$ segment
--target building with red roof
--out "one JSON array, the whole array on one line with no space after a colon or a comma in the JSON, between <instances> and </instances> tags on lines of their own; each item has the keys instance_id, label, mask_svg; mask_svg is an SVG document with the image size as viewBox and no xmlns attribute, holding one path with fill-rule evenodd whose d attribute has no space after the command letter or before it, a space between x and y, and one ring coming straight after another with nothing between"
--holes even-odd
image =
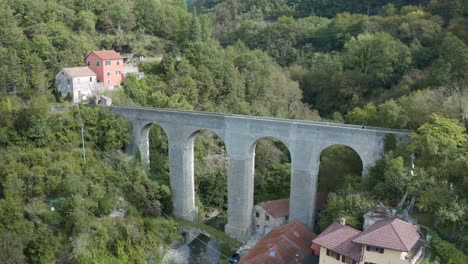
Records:
<instances>
[{"instance_id":1,"label":"building with red roof","mask_svg":"<svg viewBox=\"0 0 468 264\"><path fill-rule=\"evenodd\" d=\"M113 50L104 50L100 51L93 51L85 57L85 65L89 67L93 71L96 73L98 82L101 82L106 89L111 89L119 87L123 81L124 65L124 58L120 54Z\"/></svg>"},{"instance_id":2,"label":"building with red roof","mask_svg":"<svg viewBox=\"0 0 468 264\"><path fill-rule=\"evenodd\" d=\"M354 264L358 263L371 264L413 264L422 262L424 251L424 245L425 239L421 234L418 226L401 220L396 218L379 221L370 226L364 231L360 231L344 225L344 220L341 224L335 223L331 225L313 240L312 248L315 254L320 254L320 263L327 263L334 264L343 263Z\"/></svg>"},{"instance_id":3,"label":"building with red roof","mask_svg":"<svg viewBox=\"0 0 468 264\"><path fill-rule=\"evenodd\" d=\"M289 217L289 211L290 199L288 198L282 199L262 202L256 205L254 209L254 224L257 235L262 236L268 233L271 229L282 225L288 223ZM318 214L324 209L327 202L329 192L317 192L316 199L316 205L315 209Z\"/></svg>"},{"instance_id":4,"label":"building with red roof","mask_svg":"<svg viewBox=\"0 0 468 264\"><path fill-rule=\"evenodd\" d=\"M252 247L246 255L241 259L240 264L295 264L299 263L304 264L308 262L312 256L312 251L310 247L312 241L316 236L302 223L298 221L294 221L294 222L274 228Z\"/></svg>"},{"instance_id":5,"label":"building with red roof","mask_svg":"<svg viewBox=\"0 0 468 264\"><path fill-rule=\"evenodd\" d=\"M287 199L282 199L263 202L255 205L254 212L254 224L256 228L256 234L262 236L268 233L272 229L280 226L288 222L289 218L289 198L285 198Z\"/></svg>"}]
</instances>

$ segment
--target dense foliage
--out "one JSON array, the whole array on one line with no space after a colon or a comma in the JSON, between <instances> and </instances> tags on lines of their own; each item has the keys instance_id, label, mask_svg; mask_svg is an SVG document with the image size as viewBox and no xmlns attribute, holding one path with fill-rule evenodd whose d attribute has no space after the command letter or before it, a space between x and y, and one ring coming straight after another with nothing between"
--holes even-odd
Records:
<instances>
[{"instance_id":1,"label":"dense foliage","mask_svg":"<svg viewBox=\"0 0 468 264\"><path fill-rule=\"evenodd\" d=\"M0 258L10 258L13 263L77 262L117 262L160 261L166 244L176 240L176 227L163 219L151 216L162 210L171 211L167 138L163 130L155 125L150 132L151 167L147 174L138 164L119 153L129 140L128 124L97 108L74 108L65 113L49 113L47 104L64 101L55 90L53 79L62 67L82 66L84 56L92 50L108 49L149 59L138 64L145 73L144 79L128 76L123 88L109 93L115 104L124 104L314 120L326 119L336 122L416 130L411 146L399 145L389 137L385 144L387 152L373 168L363 168L356 154L344 146L334 146L322 152L319 176L319 189L334 192L319 226L323 227L345 215L351 225L360 227L362 213L377 202L393 204L406 193L416 198L416 212L421 222L435 228L441 237L467 253L467 151L466 134L468 107L468 41L467 26L468 4L466 0L373 1L239 0L109 0L0 0L0 173ZM203 217L203 209L226 210L226 159L223 141L211 132L201 131L195 138L195 174L197 202ZM261 139L256 147L255 184L255 201L288 197L289 192L290 157L286 146L274 139ZM127 206L127 218L109 218L109 212L121 206L122 200ZM85 127L86 163L82 161L80 143L81 121ZM409 177L410 155L413 151L416 157L416 175ZM47 202L57 199L56 212L50 212ZM140 192L151 198L151 203L137 196ZM361 179L360 172L368 169L369 177ZM447 253L438 253L445 262Z\"/></svg>"},{"instance_id":2,"label":"dense foliage","mask_svg":"<svg viewBox=\"0 0 468 264\"><path fill-rule=\"evenodd\" d=\"M56 261L60 263L87 263L91 262L108 263L160 263L168 244L177 242L179 238L177 225L161 217L155 217L163 211L171 212L170 192L168 187L149 180L138 161L128 160L120 151L129 140L129 125L126 121L116 118L110 111L99 108L74 108L65 113L49 113L42 98L34 99L26 106L21 106L14 97L0 99L0 115L12 117L2 127L2 133L8 140L3 139L0 154L0 260L10 263L51 263ZM85 161L83 157L80 136L82 122L84 127ZM125 217L110 217L111 213L118 209L127 213Z\"/></svg>"}]
</instances>

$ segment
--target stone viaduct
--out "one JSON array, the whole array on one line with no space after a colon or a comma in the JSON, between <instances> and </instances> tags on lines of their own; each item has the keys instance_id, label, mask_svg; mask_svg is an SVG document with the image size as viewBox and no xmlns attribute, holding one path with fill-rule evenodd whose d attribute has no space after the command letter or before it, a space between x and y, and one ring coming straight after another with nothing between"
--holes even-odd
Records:
<instances>
[{"instance_id":1,"label":"stone viaduct","mask_svg":"<svg viewBox=\"0 0 468 264\"><path fill-rule=\"evenodd\" d=\"M175 215L190 220L196 220L198 215L195 205L194 174L194 139L200 130L210 130L224 140L228 158L228 222L224 231L232 237L245 242L251 233L253 224L254 162L256 144L258 140L267 137L272 137L281 141L288 147L291 157L290 220L300 220L310 228L314 226L314 212L320 154L327 147L338 144L345 145L353 149L361 158L365 174L366 169L376 161L384 152L383 140L386 134L394 134L399 141L408 139L409 131L397 130L330 123L225 114L138 107L110 106L116 114L129 120L132 124L133 140L130 150L134 153L139 149L143 164L149 167L149 129L152 124L157 124L164 130L168 138L170 170L170 182Z\"/></svg>"}]
</instances>

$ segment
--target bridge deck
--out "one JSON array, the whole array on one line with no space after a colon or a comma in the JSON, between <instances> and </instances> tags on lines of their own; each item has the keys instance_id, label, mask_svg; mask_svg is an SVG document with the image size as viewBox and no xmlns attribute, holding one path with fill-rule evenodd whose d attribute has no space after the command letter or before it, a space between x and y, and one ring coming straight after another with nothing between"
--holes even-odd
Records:
<instances>
[{"instance_id":1,"label":"bridge deck","mask_svg":"<svg viewBox=\"0 0 468 264\"><path fill-rule=\"evenodd\" d=\"M312 125L326 127L332 127L350 129L363 129L361 125L344 124L338 123L319 121L314 121L295 119L290 119L270 117L253 116L236 114L196 111L180 110L164 108L155 108L136 106L131 106L115 105L110 108L118 109L135 110L139 111L152 112L159 113L157 112L191 115L197 116L214 117L224 117L244 119L248 120L269 121L283 123L291 123L307 125ZM365 130L396 134L402 134L407 135L414 131L411 130L399 129L369 126L365 126Z\"/></svg>"}]
</instances>

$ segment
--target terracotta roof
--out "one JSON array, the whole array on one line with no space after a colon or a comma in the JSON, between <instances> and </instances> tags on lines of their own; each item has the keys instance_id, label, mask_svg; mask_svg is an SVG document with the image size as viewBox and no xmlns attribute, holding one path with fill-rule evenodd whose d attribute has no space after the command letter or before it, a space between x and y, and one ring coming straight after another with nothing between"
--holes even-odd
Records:
<instances>
[{"instance_id":1,"label":"terracotta roof","mask_svg":"<svg viewBox=\"0 0 468 264\"><path fill-rule=\"evenodd\" d=\"M276 218L278 217L282 217L288 215L289 215L289 198L284 198L286 199L282 199L269 201L259 203L259 205L263 208L271 215ZM316 197L316 205L315 210L324 210L327 203L328 199L329 192L317 192Z\"/></svg>"},{"instance_id":2,"label":"terracotta roof","mask_svg":"<svg viewBox=\"0 0 468 264\"><path fill-rule=\"evenodd\" d=\"M92 51L87 57L93 53L100 58L104 60L122 59L124 58L118 53L114 50L103 50L101 51Z\"/></svg>"},{"instance_id":3,"label":"terracotta roof","mask_svg":"<svg viewBox=\"0 0 468 264\"><path fill-rule=\"evenodd\" d=\"M92 76L96 76L96 73L89 68L87 67L74 67L72 68L63 68L63 70L68 76L73 77L83 77Z\"/></svg>"},{"instance_id":4,"label":"terracotta roof","mask_svg":"<svg viewBox=\"0 0 468 264\"><path fill-rule=\"evenodd\" d=\"M287 199L283 199L268 201L259 203L260 206L265 209L266 213L267 212L275 218L289 215L289 198L285 198Z\"/></svg>"},{"instance_id":5,"label":"terracotta roof","mask_svg":"<svg viewBox=\"0 0 468 264\"><path fill-rule=\"evenodd\" d=\"M370 226L352 241L352 242L368 245L408 252L416 243L420 237L418 230L419 230L418 226L401 220L396 218L392 219L387 219L379 221Z\"/></svg>"},{"instance_id":6,"label":"terracotta roof","mask_svg":"<svg viewBox=\"0 0 468 264\"><path fill-rule=\"evenodd\" d=\"M361 245L352 242L355 237L360 234L361 231L355 229L348 226L342 225L337 223L333 223L318 236L312 242L321 246L351 258L355 260L359 260L361 253Z\"/></svg>"},{"instance_id":7,"label":"terracotta roof","mask_svg":"<svg viewBox=\"0 0 468 264\"><path fill-rule=\"evenodd\" d=\"M309 230L305 225L298 221L294 221L294 222L274 228L251 248L247 254L241 259L240 264L256 264L260 263L265 264L296 264L295 258L297 253L301 251L300 258L301 263L303 263L301 259L313 253L310 247L311 241L317 236Z\"/></svg>"}]
</instances>

